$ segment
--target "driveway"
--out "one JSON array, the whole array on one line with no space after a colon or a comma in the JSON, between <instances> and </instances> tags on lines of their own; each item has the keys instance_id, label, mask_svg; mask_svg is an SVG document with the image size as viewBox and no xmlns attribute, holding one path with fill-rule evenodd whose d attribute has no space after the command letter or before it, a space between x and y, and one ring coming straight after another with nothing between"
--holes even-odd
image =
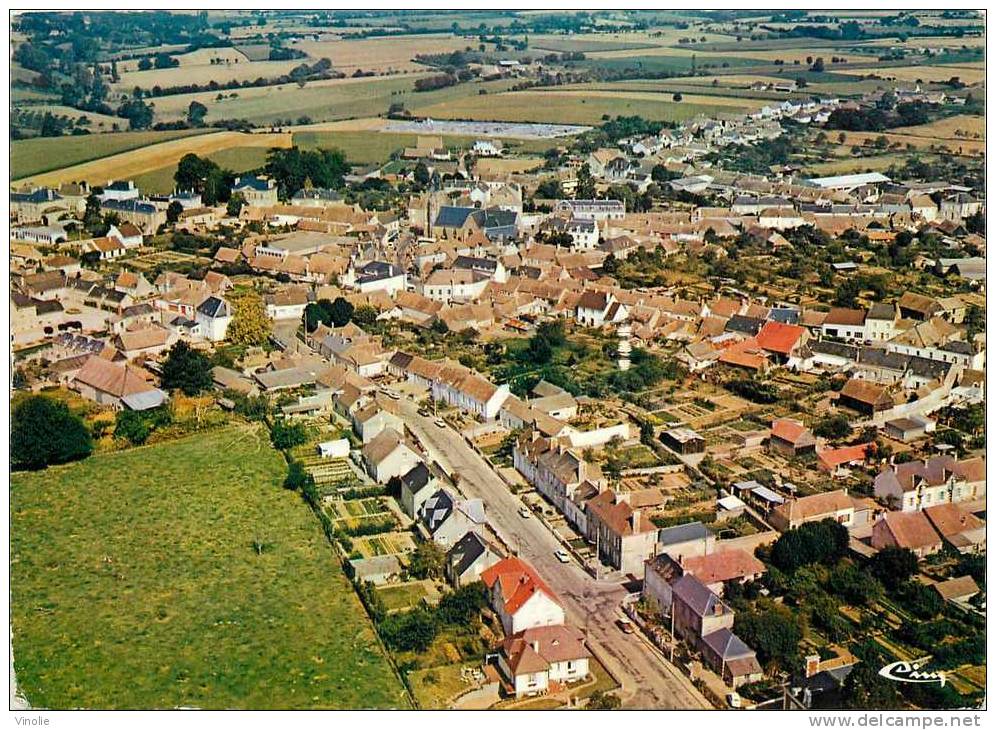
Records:
<instances>
[{"instance_id":1,"label":"driveway","mask_svg":"<svg viewBox=\"0 0 996 730\"><path fill-rule=\"evenodd\" d=\"M517 513L524 503L509 491L487 461L476 452L453 429L436 426L433 418L418 416L416 405L407 399L402 399L400 414L432 458L460 475L459 488L468 498L481 498L486 504L488 521L497 534L525 560L531 564L560 596L572 623L587 630L589 643L615 676L622 680L621 698L625 707L648 709L699 709L713 707L680 671L667 661L638 634L624 634L615 621L623 616L619 605L627 593L617 582L594 579L575 562L561 563L553 554L562 545L537 517L523 518Z\"/></svg>"}]
</instances>

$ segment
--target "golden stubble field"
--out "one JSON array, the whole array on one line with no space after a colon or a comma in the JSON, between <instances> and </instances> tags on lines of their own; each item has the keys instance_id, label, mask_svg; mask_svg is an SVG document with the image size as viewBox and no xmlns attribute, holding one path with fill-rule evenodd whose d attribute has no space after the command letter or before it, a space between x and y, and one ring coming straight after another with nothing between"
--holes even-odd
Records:
<instances>
[{"instance_id":1,"label":"golden stubble field","mask_svg":"<svg viewBox=\"0 0 996 730\"><path fill-rule=\"evenodd\" d=\"M884 137L890 146L897 143L904 148L910 145L919 150L945 149L951 153L970 156L984 155L985 151L985 122L983 117L971 115L956 115L928 124L894 129L884 133L864 132L845 132L845 146L862 145L872 143L880 137ZM836 141L839 133L835 133L830 136Z\"/></svg>"},{"instance_id":2,"label":"golden stubble field","mask_svg":"<svg viewBox=\"0 0 996 730\"><path fill-rule=\"evenodd\" d=\"M866 75L873 74L882 78L910 82L942 82L957 76L963 83L971 85L985 81L985 68L966 64L964 65L927 65L896 67L866 68L862 69L833 68L836 73L851 75Z\"/></svg>"},{"instance_id":3,"label":"golden stubble field","mask_svg":"<svg viewBox=\"0 0 996 730\"><path fill-rule=\"evenodd\" d=\"M30 180L33 184L57 186L65 182L85 180L98 184L108 180L129 178L176 164L187 152L203 156L235 147L291 147L293 136L289 133L269 133L251 134L224 131L164 142L49 172L31 176Z\"/></svg>"},{"instance_id":4,"label":"golden stubble field","mask_svg":"<svg viewBox=\"0 0 996 730\"><path fill-rule=\"evenodd\" d=\"M349 40L338 39L324 40L300 40L290 46L302 51L313 59L329 58L333 67L349 74L357 70L372 71L380 73L431 70L411 61L416 55L448 53L464 49L472 45L467 39L448 35L421 35Z\"/></svg>"}]
</instances>

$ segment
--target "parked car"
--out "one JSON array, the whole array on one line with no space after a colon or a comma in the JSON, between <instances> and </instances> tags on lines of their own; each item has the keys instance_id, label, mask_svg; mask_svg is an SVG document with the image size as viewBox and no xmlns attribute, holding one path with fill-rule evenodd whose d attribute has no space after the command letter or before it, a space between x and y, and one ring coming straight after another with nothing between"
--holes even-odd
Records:
<instances>
[{"instance_id":1,"label":"parked car","mask_svg":"<svg viewBox=\"0 0 996 730\"><path fill-rule=\"evenodd\" d=\"M447 425L445 421L441 418L437 418L434 422L435 425L440 428L445 428Z\"/></svg>"},{"instance_id":2,"label":"parked car","mask_svg":"<svg viewBox=\"0 0 996 730\"><path fill-rule=\"evenodd\" d=\"M531 511L525 506L519 507L518 513L522 518L527 519L531 517Z\"/></svg>"},{"instance_id":3,"label":"parked car","mask_svg":"<svg viewBox=\"0 0 996 730\"><path fill-rule=\"evenodd\" d=\"M731 708L738 709L742 708L743 706L742 700L740 696L737 692L733 692L726 695L728 696L726 698L728 704Z\"/></svg>"},{"instance_id":4,"label":"parked car","mask_svg":"<svg viewBox=\"0 0 996 730\"><path fill-rule=\"evenodd\" d=\"M566 563L570 562L570 557L566 550L562 549L559 549L554 552L556 558L562 563Z\"/></svg>"},{"instance_id":5,"label":"parked car","mask_svg":"<svg viewBox=\"0 0 996 730\"><path fill-rule=\"evenodd\" d=\"M635 628L632 622L626 619L618 619L617 624L622 631L627 634L632 634L635 632Z\"/></svg>"}]
</instances>

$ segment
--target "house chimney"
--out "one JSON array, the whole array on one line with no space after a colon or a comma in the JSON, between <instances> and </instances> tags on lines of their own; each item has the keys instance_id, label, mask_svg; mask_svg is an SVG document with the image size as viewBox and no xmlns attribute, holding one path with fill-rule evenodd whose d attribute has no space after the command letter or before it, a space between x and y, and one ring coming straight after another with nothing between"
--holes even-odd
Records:
<instances>
[{"instance_id":1,"label":"house chimney","mask_svg":"<svg viewBox=\"0 0 996 730\"><path fill-rule=\"evenodd\" d=\"M539 653L540 649L540 644L538 640L534 640L531 645L534 652Z\"/></svg>"}]
</instances>

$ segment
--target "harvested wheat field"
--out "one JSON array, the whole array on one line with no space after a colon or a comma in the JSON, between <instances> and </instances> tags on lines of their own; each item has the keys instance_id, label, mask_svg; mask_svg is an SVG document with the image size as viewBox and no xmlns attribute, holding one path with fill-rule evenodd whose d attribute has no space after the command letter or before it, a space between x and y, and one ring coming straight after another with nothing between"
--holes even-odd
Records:
<instances>
[{"instance_id":1,"label":"harvested wheat field","mask_svg":"<svg viewBox=\"0 0 996 730\"><path fill-rule=\"evenodd\" d=\"M542 166L545 162L544 158L532 157L528 158L488 159L478 159L475 168L475 172L480 175L495 175L512 174L528 172Z\"/></svg>"},{"instance_id":2,"label":"harvested wheat field","mask_svg":"<svg viewBox=\"0 0 996 730\"><path fill-rule=\"evenodd\" d=\"M937 120L929 124L893 129L895 133L924 137L955 140L978 139L984 140L986 135L985 120L983 116L967 115L958 115Z\"/></svg>"},{"instance_id":3,"label":"harvested wheat field","mask_svg":"<svg viewBox=\"0 0 996 730\"><path fill-rule=\"evenodd\" d=\"M891 132L846 132L845 145L849 147L854 145L863 146L875 143L879 138L884 137L890 147L898 145L902 148L912 147L919 150L928 150L966 156L982 155L985 151L985 141L976 139L946 138L939 138L935 136L919 136L911 134L899 134Z\"/></svg>"},{"instance_id":4,"label":"harvested wheat field","mask_svg":"<svg viewBox=\"0 0 996 730\"><path fill-rule=\"evenodd\" d=\"M203 156L233 147L291 147L291 133L274 133L252 134L225 131L160 143L127 152L33 176L31 182L38 185L57 185L69 181L86 180L99 184L108 180L129 178L176 164L184 154L191 153Z\"/></svg>"},{"instance_id":5,"label":"harvested wheat field","mask_svg":"<svg viewBox=\"0 0 996 730\"><path fill-rule=\"evenodd\" d=\"M375 39L339 40L301 40L291 46L306 53L311 59L329 58L335 68L350 74L359 69L383 73L428 70L424 67L411 61L417 54L441 54L465 49L468 44L467 39L451 36L420 35L407 37L399 36Z\"/></svg>"},{"instance_id":6,"label":"harvested wheat field","mask_svg":"<svg viewBox=\"0 0 996 730\"><path fill-rule=\"evenodd\" d=\"M223 67L229 64L244 63L249 63L250 59L236 48L228 47L220 48L203 48L187 53L171 54L179 63L179 68L188 68L198 66ZM131 72L138 72L139 57L117 62L117 66L120 73Z\"/></svg>"},{"instance_id":7,"label":"harvested wheat field","mask_svg":"<svg viewBox=\"0 0 996 730\"><path fill-rule=\"evenodd\" d=\"M985 69L960 66L930 65L932 66L912 66L856 69L834 68L834 72L850 75L866 75L873 74L882 78L913 82L937 82L946 81L953 77L958 77L963 83L971 85L985 81Z\"/></svg>"}]
</instances>

